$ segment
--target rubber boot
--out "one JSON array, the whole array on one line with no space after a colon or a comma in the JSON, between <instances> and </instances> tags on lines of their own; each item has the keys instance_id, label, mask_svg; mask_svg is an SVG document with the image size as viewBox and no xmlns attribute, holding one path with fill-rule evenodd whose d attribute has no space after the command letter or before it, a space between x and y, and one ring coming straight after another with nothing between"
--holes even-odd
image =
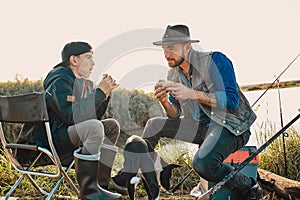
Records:
<instances>
[{"instance_id":1,"label":"rubber boot","mask_svg":"<svg viewBox=\"0 0 300 200\"><path fill-rule=\"evenodd\" d=\"M80 187L80 198L84 200L121 200L121 195L119 194L110 192L102 188L98 185L97 175L98 171L98 165L99 155L85 155L80 153L80 149L74 152L75 166L75 170L78 183Z\"/></svg>"},{"instance_id":2,"label":"rubber boot","mask_svg":"<svg viewBox=\"0 0 300 200\"><path fill-rule=\"evenodd\" d=\"M152 146L150 142L146 139L145 140L147 144L148 148L148 150L150 155L154 161L154 166L156 171L159 172L159 177L161 186L167 190L171 189L170 188L170 179L172 175L172 170L182 166L175 164L170 164L166 162L163 158L159 156Z\"/></svg>"},{"instance_id":3,"label":"rubber boot","mask_svg":"<svg viewBox=\"0 0 300 200\"><path fill-rule=\"evenodd\" d=\"M100 151L101 153L101 157L98 166L99 173L98 174L98 184L104 189L108 190L108 186L110 181L111 181L111 172L112 168L118 148L115 146L104 144L102 144Z\"/></svg>"},{"instance_id":4,"label":"rubber boot","mask_svg":"<svg viewBox=\"0 0 300 200\"><path fill-rule=\"evenodd\" d=\"M159 177L161 186L165 189L168 190L170 189L170 179L172 175L172 170L182 166L175 164L169 164L165 161L156 153L147 140L144 140L147 142L149 154L153 160L155 156L156 157L154 163L155 170L159 173ZM112 182L114 186L114 187L118 192L123 193L126 191L126 173L125 173L122 168L113 178L112 176Z\"/></svg>"},{"instance_id":5,"label":"rubber boot","mask_svg":"<svg viewBox=\"0 0 300 200\"><path fill-rule=\"evenodd\" d=\"M144 176L145 181L143 181L144 184L147 192L148 198L148 199L152 200L156 200L159 199L160 189L157 178L156 174L153 170L152 172L149 172L143 173L143 178Z\"/></svg>"},{"instance_id":6,"label":"rubber boot","mask_svg":"<svg viewBox=\"0 0 300 200\"><path fill-rule=\"evenodd\" d=\"M127 190L127 172L122 171L125 169L121 169L115 176L111 178L111 181L113 185L113 188L118 192L122 194L125 194Z\"/></svg>"},{"instance_id":7,"label":"rubber boot","mask_svg":"<svg viewBox=\"0 0 300 200\"><path fill-rule=\"evenodd\" d=\"M163 187L167 190L170 190L170 179L172 175L172 170L176 168L181 167L180 165L174 164L170 164L166 166L165 166L161 172L160 173L160 182Z\"/></svg>"}]
</instances>

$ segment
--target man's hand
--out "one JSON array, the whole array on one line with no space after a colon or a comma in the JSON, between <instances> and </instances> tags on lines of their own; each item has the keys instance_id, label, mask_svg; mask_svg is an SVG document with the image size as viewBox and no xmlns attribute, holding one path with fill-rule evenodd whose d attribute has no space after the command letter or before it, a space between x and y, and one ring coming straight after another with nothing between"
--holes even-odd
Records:
<instances>
[{"instance_id":1,"label":"man's hand","mask_svg":"<svg viewBox=\"0 0 300 200\"><path fill-rule=\"evenodd\" d=\"M169 92L167 89L167 83L163 80L159 80L156 84L154 88L154 95L156 99L160 102L164 109L167 115L171 117L178 117L179 112L178 108L168 101L167 93Z\"/></svg>"},{"instance_id":2,"label":"man's hand","mask_svg":"<svg viewBox=\"0 0 300 200\"><path fill-rule=\"evenodd\" d=\"M171 93L173 97L179 100L185 100L190 99L195 100L197 98L194 90L185 86L184 85L180 83L176 83L170 82L171 83L167 83L166 89Z\"/></svg>"},{"instance_id":3,"label":"man's hand","mask_svg":"<svg viewBox=\"0 0 300 200\"><path fill-rule=\"evenodd\" d=\"M217 100L214 98L212 98L206 94L204 92L195 90L191 88L189 88L184 85L180 83L175 83L169 82L171 83L167 83L166 90L170 92L171 92L172 96L177 99L180 100L186 100L188 99L197 101L199 103L213 107L216 107L217 105Z\"/></svg>"},{"instance_id":4,"label":"man's hand","mask_svg":"<svg viewBox=\"0 0 300 200\"><path fill-rule=\"evenodd\" d=\"M154 95L156 99L162 103L166 103L167 101L167 95L168 91L166 89L166 82L162 80L159 80L154 87Z\"/></svg>"}]
</instances>

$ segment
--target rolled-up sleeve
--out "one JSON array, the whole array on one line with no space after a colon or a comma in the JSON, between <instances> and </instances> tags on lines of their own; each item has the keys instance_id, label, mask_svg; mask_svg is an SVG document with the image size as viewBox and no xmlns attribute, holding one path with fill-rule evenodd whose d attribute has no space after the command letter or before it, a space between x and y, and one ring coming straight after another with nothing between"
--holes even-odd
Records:
<instances>
[{"instance_id":1,"label":"rolled-up sleeve","mask_svg":"<svg viewBox=\"0 0 300 200\"><path fill-rule=\"evenodd\" d=\"M220 52L214 52L212 55L212 62L210 70L211 79L214 84L216 92L217 105L219 109L237 109L239 105L239 101L238 88L234 71L232 63L225 55Z\"/></svg>"}]
</instances>

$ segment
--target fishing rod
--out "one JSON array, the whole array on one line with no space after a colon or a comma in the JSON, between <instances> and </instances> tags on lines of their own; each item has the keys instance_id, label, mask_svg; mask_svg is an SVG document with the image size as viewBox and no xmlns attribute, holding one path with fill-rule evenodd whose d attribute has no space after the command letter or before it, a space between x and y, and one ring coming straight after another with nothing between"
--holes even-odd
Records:
<instances>
[{"instance_id":1,"label":"fishing rod","mask_svg":"<svg viewBox=\"0 0 300 200\"><path fill-rule=\"evenodd\" d=\"M279 105L279 112L280 116L281 128L283 127L283 117L281 100L280 89L280 81L278 77L277 82L278 97ZM283 133L282 135L283 149L284 158L285 174L286 178L288 174L287 165L286 149L285 142L285 137L289 136L288 135L287 133Z\"/></svg>"},{"instance_id":2,"label":"fishing rod","mask_svg":"<svg viewBox=\"0 0 300 200\"><path fill-rule=\"evenodd\" d=\"M286 68L281 72L277 78L275 78L275 79L272 83L259 97L251 106L252 108L262 97L263 96L264 96L267 91L272 87L277 80L278 79L282 76L285 72L297 59L300 55L300 53L299 53Z\"/></svg>"},{"instance_id":3,"label":"fishing rod","mask_svg":"<svg viewBox=\"0 0 300 200\"><path fill-rule=\"evenodd\" d=\"M172 193L176 193L175 192L179 187L189 176L193 171L193 169L191 169L182 179L178 184L174 186L171 190Z\"/></svg>"},{"instance_id":4,"label":"fishing rod","mask_svg":"<svg viewBox=\"0 0 300 200\"><path fill-rule=\"evenodd\" d=\"M258 98L251 106L252 109L253 107L265 94L274 84L277 80L278 79L282 76L293 63L297 60L300 55L300 52L289 64L280 74L266 90L261 94ZM175 185L172 190L172 193L174 193L179 187L193 171L193 167L187 174L184 178Z\"/></svg>"},{"instance_id":5,"label":"fishing rod","mask_svg":"<svg viewBox=\"0 0 300 200\"><path fill-rule=\"evenodd\" d=\"M300 114L299 114L294 118L285 126L278 132L273 136L265 143L241 163L232 171L219 182L205 193L201 195L196 199L199 200L209 200L211 196L217 192L219 190L232 178L242 169L253 159L262 151L269 145L278 137L283 133L285 132L288 127L289 127L300 118ZM300 112L300 108L298 111Z\"/></svg>"},{"instance_id":6,"label":"fishing rod","mask_svg":"<svg viewBox=\"0 0 300 200\"><path fill-rule=\"evenodd\" d=\"M275 75L275 80L269 86L259 97L252 105L251 107L253 108L253 107L266 93L274 84L276 81L278 84L278 91L279 101L280 113L281 127L283 127L282 109L281 104L281 100L279 88L280 84L279 83L279 79L287 70L297 59L300 55L299 53L288 65L279 75L277 78ZM284 156L285 170L285 174L287 177L287 164L286 153L285 142L285 138L283 137L286 137L287 133L285 133L282 135L283 145Z\"/></svg>"}]
</instances>

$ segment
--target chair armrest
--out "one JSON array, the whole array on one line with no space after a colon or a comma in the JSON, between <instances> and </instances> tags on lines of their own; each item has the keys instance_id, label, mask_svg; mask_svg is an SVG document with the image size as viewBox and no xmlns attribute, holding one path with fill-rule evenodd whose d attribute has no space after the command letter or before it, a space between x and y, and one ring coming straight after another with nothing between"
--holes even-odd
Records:
<instances>
[{"instance_id":1,"label":"chair armrest","mask_svg":"<svg viewBox=\"0 0 300 200\"><path fill-rule=\"evenodd\" d=\"M37 145L21 144L11 143L13 144L8 144L7 143L6 148L15 149L13 148L21 149L25 149L29 150L38 151L38 147Z\"/></svg>"}]
</instances>

